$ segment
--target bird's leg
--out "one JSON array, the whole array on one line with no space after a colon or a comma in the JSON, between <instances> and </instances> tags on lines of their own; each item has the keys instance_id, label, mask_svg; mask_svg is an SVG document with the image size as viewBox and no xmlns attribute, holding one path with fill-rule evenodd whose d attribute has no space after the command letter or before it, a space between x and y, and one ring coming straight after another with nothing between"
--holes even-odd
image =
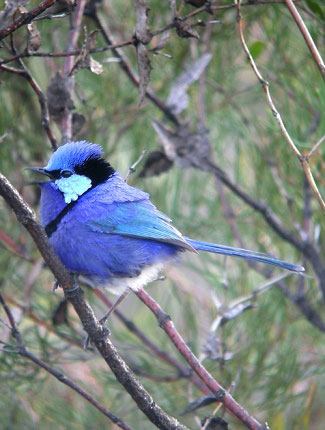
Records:
<instances>
[{"instance_id":1,"label":"bird's leg","mask_svg":"<svg viewBox=\"0 0 325 430\"><path fill-rule=\"evenodd\" d=\"M126 289L117 299L111 306L101 319L100 318L99 322L102 326L107 320L110 314L114 312L114 311L118 306L128 295L130 291L130 289ZM84 349L87 350L89 343L90 340L88 334L84 342Z\"/></svg>"},{"instance_id":2,"label":"bird's leg","mask_svg":"<svg viewBox=\"0 0 325 430\"><path fill-rule=\"evenodd\" d=\"M102 325L105 323L109 316L117 307L128 295L130 291L130 289L126 289L117 299L111 306L101 319L99 321Z\"/></svg>"}]
</instances>

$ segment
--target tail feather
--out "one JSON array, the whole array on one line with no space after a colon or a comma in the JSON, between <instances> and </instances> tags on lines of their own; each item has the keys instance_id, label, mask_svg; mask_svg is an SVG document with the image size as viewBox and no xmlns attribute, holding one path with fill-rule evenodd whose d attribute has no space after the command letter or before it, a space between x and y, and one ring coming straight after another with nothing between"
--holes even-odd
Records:
<instances>
[{"instance_id":1,"label":"tail feather","mask_svg":"<svg viewBox=\"0 0 325 430\"><path fill-rule=\"evenodd\" d=\"M198 241L186 238L187 242L195 249L219 254L232 256L244 259L263 263L271 265L294 272L298 273L302 273L305 271L304 267L292 264L278 259L272 256L262 253L239 248L205 242Z\"/></svg>"}]
</instances>

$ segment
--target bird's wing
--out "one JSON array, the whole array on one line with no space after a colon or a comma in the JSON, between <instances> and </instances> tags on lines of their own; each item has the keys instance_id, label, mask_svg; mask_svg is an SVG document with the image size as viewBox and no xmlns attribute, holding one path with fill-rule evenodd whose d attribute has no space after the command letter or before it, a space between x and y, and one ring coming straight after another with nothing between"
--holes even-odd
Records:
<instances>
[{"instance_id":1,"label":"bird's wing","mask_svg":"<svg viewBox=\"0 0 325 430\"><path fill-rule=\"evenodd\" d=\"M96 219L92 219L88 224L91 230L106 233L149 240L153 240L178 246L196 253L197 252L187 241L177 229L170 224L171 220L165 215L157 210L154 205L147 201L139 201L135 202L115 203L105 206L105 215Z\"/></svg>"}]
</instances>

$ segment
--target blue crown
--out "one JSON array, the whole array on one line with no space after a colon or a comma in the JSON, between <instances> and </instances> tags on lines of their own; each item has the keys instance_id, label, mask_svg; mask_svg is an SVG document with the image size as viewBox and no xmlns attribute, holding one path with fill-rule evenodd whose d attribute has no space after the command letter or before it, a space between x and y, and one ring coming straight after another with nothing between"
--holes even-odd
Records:
<instances>
[{"instance_id":1,"label":"blue crown","mask_svg":"<svg viewBox=\"0 0 325 430\"><path fill-rule=\"evenodd\" d=\"M62 169L72 169L76 166L80 166L88 160L92 158L100 158L103 153L102 149L99 145L90 143L86 141L79 141L77 142L71 142L59 147L53 154L48 163L45 169L50 171Z\"/></svg>"}]
</instances>

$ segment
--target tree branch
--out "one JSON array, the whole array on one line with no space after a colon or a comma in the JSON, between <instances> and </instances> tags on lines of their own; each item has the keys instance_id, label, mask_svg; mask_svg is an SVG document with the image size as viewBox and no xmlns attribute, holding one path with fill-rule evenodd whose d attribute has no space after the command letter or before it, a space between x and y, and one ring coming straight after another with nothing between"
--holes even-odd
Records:
<instances>
[{"instance_id":1,"label":"tree branch","mask_svg":"<svg viewBox=\"0 0 325 430\"><path fill-rule=\"evenodd\" d=\"M9 63L16 60L20 58L40 57L49 58L59 58L63 57L76 56L80 55L81 51L80 49L76 49L71 51L61 52L31 52L26 50L18 54L4 59L0 59L0 65ZM118 44L105 46L97 48L90 49L89 52L91 54L100 53L117 48L133 45L135 41L131 40L127 40L129 41L122 42Z\"/></svg>"},{"instance_id":2,"label":"tree branch","mask_svg":"<svg viewBox=\"0 0 325 430\"><path fill-rule=\"evenodd\" d=\"M116 48L112 48L115 55L120 61L119 63L121 67L133 83L138 87L139 85L139 78L136 73L132 68L124 54L121 49ZM179 121L176 115L174 115L170 109L156 96L153 90L148 87L146 90L146 95L166 116L170 120L175 124L179 124ZM96 12L92 12L88 14L93 20L97 26L100 30L107 44L113 45L114 43L112 36L109 32L108 28L103 24L101 20L98 16Z\"/></svg>"},{"instance_id":3,"label":"tree branch","mask_svg":"<svg viewBox=\"0 0 325 430\"><path fill-rule=\"evenodd\" d=\"M4 176L0 172L0 194L6 201L13 210L18 220L28 231L32 237L46 262L59 283L63 287L66 298L71 302L82 323L83 327L101 355L109 366L118 380L134 400L139 408L151 421L155 425L159 428L165 430L187 430L187 428L178 422L175 418L171 417L163 411L135 377L129 368L120 356L108 337L108 330L100 324L89 305L85 300L81 289L75 285L71 277L49 243L44 230L37 221L35 214L31 209L23 200L17 191Z\"/></svg>"},{"instance_id":4,"label":"tree branch","mask_svg":"<svg viewBox=\"0 0 325 430\"><path fill-rule=\"evenodd\" d=\"M307 27L304 22L299 13L292 0L284 0L291 14L302 34L311 53L317 65L324 80L325 80L325 65L323 60L310 34Z\"/></svg>"},{"instance_id":5,"label":"tree branch","mask_svg":"<svg viewBox=\"0 0 325 430\"><path fill-rule=\"evenodd\" d=\"M70 30L69 32L66 50L68 51L75 50L80 32L81 23L84 11L86 4L86 0L79 0L79 1L71 17L70 22ZM62 138L62 142L66 143L72 140L72 111L66 106L64 112L62 116L62 120L60 126ZM74 59L71 55L65 58L64 67L64 74L66 86L66 89L69 93L72 100L74 89L75 80L74 76L69 76L73 66Z\"/></svg>"},{"instance_id":6,"label":"tree branch","mask_svg":"<svg viewBox=\"0 0 325 430\"><path fill-rule=\"evenodd\" d=\"M24 311L27 316L38 325L45 328L48 332L53 334L64 340L66 342L70 344L79 348L83 348L83 343L72 338L62 333L59 333L54 327L43 320L36 315L31 309L27 308L27 313L26 310L26 306L22 305L12 298L6 295L7 294L2 294L5 301Z\"/></svg>"},{"instance_id":7,"label":"tree branch","mask_svg":"<svg viewBox=\"0 0 325 430\"><path fill-rule=\"evenodd\" d=\"M242 23L240 6L241 2L240 0L235 0L237 7L237 19L239 35L241 43L245 53L256 76L261 84L266 95L266 99L274 117L279 125L281 131L292 150L295 154L300 162L310 186L312 190L320 205L321 209L325 212L325 203L318 189L313 177L312 173L308 164L308 160L302 155L296 146L288 132L283 122L282 118L275 105L271 96L269 88L269 83L264 79L259 71L253 58L249 50L244 37L242 29Z\"/></svg>"},{"instance_id":8,"label":"tree branch","mask_svg":"<svg viewBox=\"0 0 325 430\"><path fill-rule=\"evenodd\" d=\"M85 390L80 387L74 382L62 373L50 366L30 352L27 349L22 339L21 334L16 325L12 314L4 298L0 292L0 302L4 309L9 321L11 328L11 333L14 338L18 344L18 354L28 359L34 363L38 366L42 368L53 376L60 382L66 385L76 392L82 397L94 406L103 414L107 417L115 424L122 429L127 430L132 430L132 428L126 424L119 418L114 415L109 411L99 402L95 399Z\"/></svg>"},{"instance_id":9,"label":"tree branch","mask_svg":"<svg viewBox=\"0 0 325 430\"><path fill-rule=\"evenodd\" d=\"M216 396L216 400L224 405L226 409L248 428L252 430L266 430L267 427L258 422L254 417L250 416L248 412L240 405L236 401L212 376L201 364L192 352L176 329L169 315L165 313L158 303L142 288L139 288L136 293L139 298L153 313L156 317L160 327L165 331L168 336L172 341L178 350L197 374L212 392Z\"/></svg>"},{"instance_id":10,"label":"tree branch","mask_svg":"<svg viewBox=\"0 0 325 430\"><path fill-rule=\"evenodd\" d=\"M43 12L57 2L57 0L45 0L25 14L23 14L16 20L6 28L2 30L0 30L0 41L4 38L9 35L20 27L31 22L32 20Z\"/></svg>"},{"instance_id":11,"label":"tree branch","mask_svg":"<svg viewBox=\"0 0 325 430\"><path fill-rule=\"evenodd\" d=\"M202 382L197 376L192 374L191 369L185 366L162 350L154 343L141 331L138 328L133 322L128 319L116 308L113 315L117 317L130 331L148 347L153 354L170 365L176 369L181 377L188 378L206 395L211 395L211 391ZM97 296L102 300L109 309L112 305L112 303L107 297L104 293L102 289L95 289L94 291Z\"/></svg>"},{"instance_id":12,"label":"tree branch","mask_svg":"<svg viewBox=\"0 0 325 430\"><path fill-rule=\"evenodd\" d=\"M291 293L288 289L286 285L282 280L276 283L285 296L289 298L293 302L308 321L321 331L325 333L325 323L321 318L319 314L310 304L307 299L305 294L299 294L295 295ZM240 247L245 248L245 245L240 234L235 218L234 213L222 189L222 186L217 179L217 184L219 192L220 199L225 216L226 221L228 222L232 230L234 236L239 243ZM267 278L269 277L269 271L261 267L253 262L248 261L247 264L260 274Z\"/></svg>"}]
</instances>

